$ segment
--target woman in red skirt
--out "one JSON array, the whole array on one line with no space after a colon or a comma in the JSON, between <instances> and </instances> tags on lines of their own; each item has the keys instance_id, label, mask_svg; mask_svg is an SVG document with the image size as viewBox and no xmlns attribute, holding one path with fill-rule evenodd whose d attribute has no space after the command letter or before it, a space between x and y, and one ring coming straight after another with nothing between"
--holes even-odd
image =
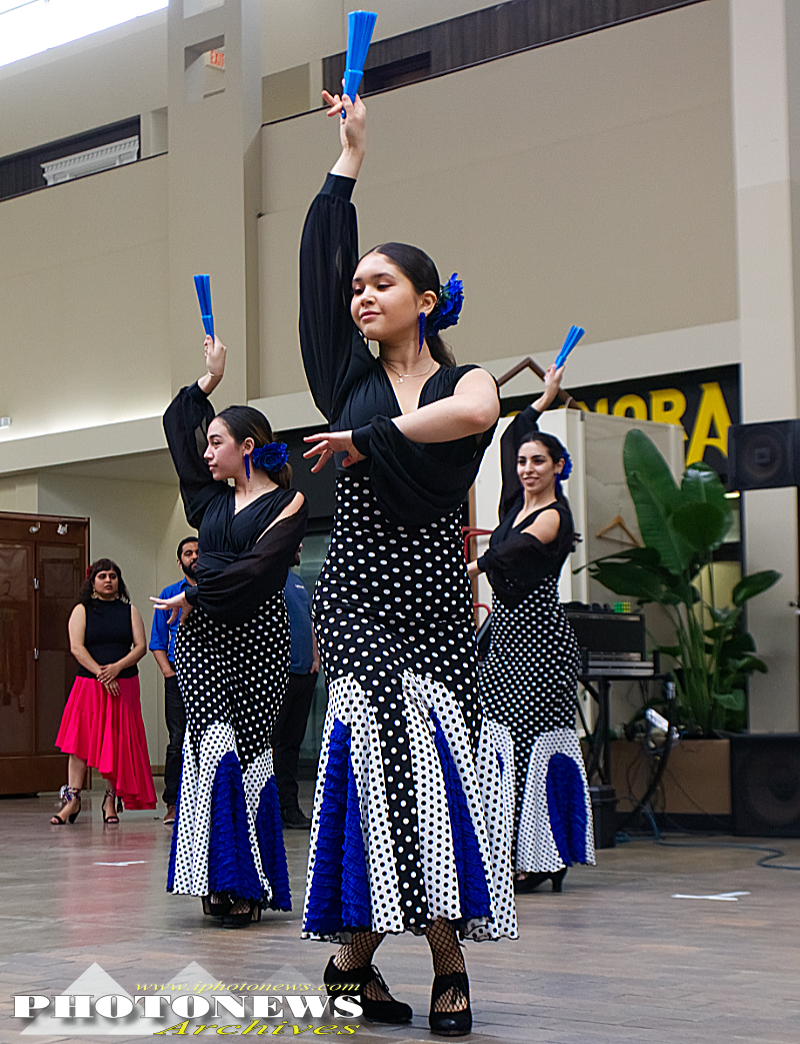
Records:
<instances>
[{"instance_id":1,"label":"woman in red skirt","mask_svg":"<svg viewBox=\"0 0 800 1044\"><path fill-rule=\"evenodd\" d=\"M49 820L53 826L74 823L81 809L81 789L87 765L95 769L106 779L107 785L102 807L104 824L118 824L118 800L132 809L155 809L156 800L141 710L137 662L146 655L146 641L143 621L137 609L132 605L118 565L105 557L92 564L68 623L71 651L80 666L65 708L55 745L69 755L68 785L62 789L62 809Z\"/></svg>"}]
</instances>

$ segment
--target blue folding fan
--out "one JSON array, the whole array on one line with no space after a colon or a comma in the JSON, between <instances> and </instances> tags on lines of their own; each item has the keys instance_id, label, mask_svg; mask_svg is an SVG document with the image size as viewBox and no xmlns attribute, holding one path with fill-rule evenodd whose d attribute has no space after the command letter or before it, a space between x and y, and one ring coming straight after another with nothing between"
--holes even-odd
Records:
<instances>
[{"instance_id":1,"label":"blue folding fan","mask_svg":"<svg viewBox=\"0 0 800 1044\"><path fill-rule=\"evenodd\" d=\"M585 333L585 329L572 325L563 345L555 361L556 368L563 366L569 354L581 338Z\"/></svg>"},{"instance_id":2,"label":"blue folding fan","mask_svg":"<svg viewBox=\"0 0 800 1044\"><path fill-rule=\"evenodd\" d=\"M365 11L353 11L348 14L348 45L343 84L343 92L354 102L363 77L364 65L370 44L377 17L376 13ZM345 118L345 113L343 108L341 117Z\"/></svg>"},{"instance_id":3,"label":"blue folding fan","mask_svg":"<svg viewBox=\"0 0 800 1044\"><path fill-rule=\"evenodd\" d=\"M203 325L206 333L213 338L214 336L214 323L211 299L210 282L210 278L208 274L194 275L194 280L200 308Z\"/></svg>"}]
</instances>

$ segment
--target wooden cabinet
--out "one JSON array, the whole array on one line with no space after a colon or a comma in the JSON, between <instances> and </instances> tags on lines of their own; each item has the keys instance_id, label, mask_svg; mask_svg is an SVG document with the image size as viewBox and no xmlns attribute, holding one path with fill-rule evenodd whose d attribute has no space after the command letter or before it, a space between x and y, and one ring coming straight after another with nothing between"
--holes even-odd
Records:
<instances>
[{"instance_id":1,"label":"wooden cabinet","mask_svg":"<svg viewBox=\"0 0 800 1044\"><path fill-rule=\"evenodd\" d=\"M54 741L77 666L69 650L67 622L85 575L88 562L89 521L85 519L0 512L0 794L17 794L58 789L66 780L66 756L55 750Z\"/></svg>"}]
</instances>

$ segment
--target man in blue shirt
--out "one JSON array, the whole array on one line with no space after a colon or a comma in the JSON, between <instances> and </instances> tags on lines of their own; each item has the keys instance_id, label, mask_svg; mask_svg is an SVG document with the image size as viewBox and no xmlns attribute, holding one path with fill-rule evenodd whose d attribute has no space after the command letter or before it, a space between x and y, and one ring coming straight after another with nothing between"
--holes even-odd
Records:
<instances>
[{"instance_id":1,"label":"man in blue shirt","mask_svg":"<svg viewBox=\"0 0 800 1044\"><path fill-rule=\"evenodd\" d=\"M297 776L300 747L303 739L320 666L320 658L313 629L310 597L302 579L290 569L285 586L285 595L291 630L291 658L287 693L274 727L272 744L275 776L279 794L282 821L285 828L310 830L311 822L299 806ZM295 565L299 565L302 543L296 554Z\"/></svg>"},{"instance_id":2,"label":"man in blue shirt","mask_svg":"<svg viewBox=\"0 0 800 1044\"><path fill-rule=\"evenodd\" d=\"M185 729L185 710L174 666L174 650L180 615L172 624L168 625L169 612L156 609L153 618L149 647L162 673L165 683L165 715L169 738L165 762L163 799L167 807L163 822L168 826L174 823L182 763L182 751ZM195 586L194 571L198 556L198 542L195 536L182 539L177 550L177 560L185 576L181 580L164 588L160 596L163 600L186 590L188 586Z\"/></svg>"}]
</instances>

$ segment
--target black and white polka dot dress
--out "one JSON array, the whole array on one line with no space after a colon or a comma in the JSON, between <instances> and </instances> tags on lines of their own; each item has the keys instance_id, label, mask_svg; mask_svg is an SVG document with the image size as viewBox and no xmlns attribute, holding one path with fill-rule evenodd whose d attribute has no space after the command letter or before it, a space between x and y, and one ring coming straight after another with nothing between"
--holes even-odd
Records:
<instances>
[{"instance_id":1,"label":"black and white polka dot dress","mask_svg":"<svg viewBox=\"0 0 800 1044\"><path fill-rule=\"evenodd\" d=\"M278 487L266 491L237 512L234 488L213 479L203 458L206 428L215 411L196 384L180 392L164 416L165 431L179 478L188 521L199 528L196 586L185 591L193 610L178 631L175 647L175 666L186 711L182 772L166 887L173 893L203 896L221 892L275 909L291 909L288 874L271 746L272 731L288 685L290 634L283 588L305 529L307 510L303 501L296 513L281 517L304 500L294 491Z\"/></svg>"},{"instance_id":2,"label":"black and white polka dot dress","mask_svg":"<svg viewBox=\"0 0 800 1044\"><path fill-rule=\"evenodd\" d=\"M314 594L315 623L329 695L314 807L304 922L304 936L345 941L353 930L420 933L438 916L457 922L463 935L476 940L517 935L510 875L510 832L513 803L513 754L508 732L484 715L477 699L477 666L471 596L463 556L458 513L416 529L393 524L379 507L367 478L339 477L333 540Z\"/></svg>"},{"instance_id":3,"label":"black and white polka dot dress","mask_svg":"<svg viewBox=\"0 0 800 1044\"><path fill-rule=\"evenodd\" d=\"M186 727L178 811L173 836L169 891L200 896L226 891L262 902L266 907L288 908L290 904L280 862L285 863L285 852L275 852L275 837L267 838L261 823L272 815L274 776L270 736L288 685L289 649L288 617L282 591L275 593L253 618L236 626L213 620L202 608L195 609L177 635L174 659L186 710ZM232 830L212 839L212 821L216 812L220 824L230 803ZM247 872L226 866L224 846L231 845L230 862L235 863L238 849L243 850Z\"/></svg>"},{"instance_id":4,"label":"black and white polka dot dress","mask_svg":"<svg viewBox=\"0 0 800 1044\"><path fill-rule=\"evenodd\" d=\"M558 576L545 576L521 603L512 609L496 596L493 600L490 650L481 668L481 690L487 714L507 725L513 738L515 765L515 870L529 872L552 872L575 862L594 864L592 812L584 764L575 728L577 675L580 659L578 644L558 598Z\"/></svg>"}]
</instances>

